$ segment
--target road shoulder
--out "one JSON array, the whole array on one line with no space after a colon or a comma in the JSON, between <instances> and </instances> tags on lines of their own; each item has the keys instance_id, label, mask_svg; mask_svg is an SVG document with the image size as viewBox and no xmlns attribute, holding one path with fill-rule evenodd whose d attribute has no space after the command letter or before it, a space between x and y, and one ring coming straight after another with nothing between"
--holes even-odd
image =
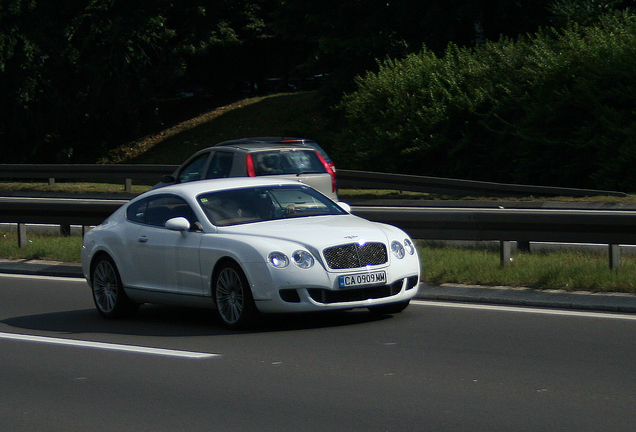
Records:
<instances>
[{"instance_id":1,"label":"road shoulder","mask_svg":"<svg viewBox=\"0 0 636 432\"><path fill-rule=\"evenodd\" d=\"M462 302L555 308L564 309L591 310L618 312L636 313L636 296L631 294L613 293L571 292L563 290L539 290L530 288L498 287L452 284L444 284L439 286L422 284L416 298L424 300L453 301Z\"/></svg>"},{"instance_id":2,"label":"road shoulder","mask_svg":"<svg viewBox=\"0 0 636 432\"><path fill-rule=\"evenodd\" d=\"M564 290L539 290L528 288L500 287L454 284L431 285L423 282L416 298L422 300L451 301L458 302L492 304L586 310L592 310L610 312L636 313L636 295L620 293L569 292ZM54 261L29 259L25 260L18 260L0 259L0 273L83 278L82 269L80 263L70 263Z\"/></svg>"}]
</instances>

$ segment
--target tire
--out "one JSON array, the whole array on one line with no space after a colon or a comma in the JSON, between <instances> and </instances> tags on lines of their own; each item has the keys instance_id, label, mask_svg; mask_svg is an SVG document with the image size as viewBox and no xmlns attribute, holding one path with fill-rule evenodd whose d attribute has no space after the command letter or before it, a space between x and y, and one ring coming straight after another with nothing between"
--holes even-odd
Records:
<instances>
[{"instance_id":1,"label":"tire","mask_svg":"<svg viewBox=\"0 0 636 432\"><path fill-rule=\"evenodd\" d=\"M376 306L368 308L370 312L381 315L390 314L394 314L402 312L409 304L411 300L407 300L407 301L396 303L386 305Z\"/></svg>"},{"instance_id":2,"label":"tire","mask_svg":"<svg viewBox=\"0 0 636 432\"><path fill-rule=\"evenodd\" d=\"M116 266L112 259L106 255L99 256L92 267L91 284L94 303L99 313L106 318L116 318L132 314L139 306L130 300L124 291L120 276Z\"/></svg>"},{"instance_id":3,"label":"tire","mask_svg":"<svg viewBox=\"0 0 636 432\"><path fill-rule=\"evenodd\" d=\"M255 324L258 317L258 312L255 305L249 284L246 277L240 267L235 262L227 262L222 265L215 274L213 281L214 297L217 306L216 310L217 314L223 325L231 329L245 329Z\"/></svg>"}]
</instances>

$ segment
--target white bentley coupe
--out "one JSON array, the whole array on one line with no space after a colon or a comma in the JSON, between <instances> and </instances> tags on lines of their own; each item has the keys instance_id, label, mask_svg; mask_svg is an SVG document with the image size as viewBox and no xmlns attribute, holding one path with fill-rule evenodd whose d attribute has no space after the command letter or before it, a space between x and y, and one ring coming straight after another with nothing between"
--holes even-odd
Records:
<instances>
[{"instance_id":1,"label":"white bentley coupe","mask_svg":"<svg viewBox=\"0 0 636 432\"><path fill-rule=\"evenodd\" d=\"M415 245L407 234L394 226L369 221L351 214L348 204L334 202L314 189L294 181L266 178L227 178L179 184L152 190L137 197L118 209L101 224L85 234L82 249L82 270L91 287L96 308L104 317L116 317L134 312L142 303L156 303L201 306L215 309L222 323L231 328L244 328L254 324L261 313L301 312L363 308L379 313L397 313L404 309L417 292L420 280L420 262Z\"/></svg>"}]
</instances>

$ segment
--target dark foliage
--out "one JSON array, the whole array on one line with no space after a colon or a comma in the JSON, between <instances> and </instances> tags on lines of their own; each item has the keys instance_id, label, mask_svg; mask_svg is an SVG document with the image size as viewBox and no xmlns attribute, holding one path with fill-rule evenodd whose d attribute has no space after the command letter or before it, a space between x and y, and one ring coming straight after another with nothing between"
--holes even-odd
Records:
<instances>
[{"instance_id":1,"label":"dark foliage","mask_svg":"<svg viewBox=\"0 0 636 432\"><path fill-rule=\"evenodd\" d=\"M73 0L47 3L41 0L4 0L0 9L0 136L3 150L0 162L93 162L114 147L242 96L322 87L324 100L333 105L349 92L343 103L351 132L334 151L343 167L505 181L634 190L636 183L631 167L636 160L634 133L634 29L631 16L636 0L221 0Z\"/></svg>"},{"instance_id":2,"label":"dark foliage","mask_svg":"<svg viewBox=\"0 0 636 432\"><path fill-rule=\"evenodd\" d=\"M3 115L0 121L0 139L5 150L0 160L15 162L66 162L93 161L110 147L148 132L163 120L157 111L159 99L173 96L179 85L188 86L185 92L192 95L191 87L202 93L201 84L185 78L189 61L229 47L241 47L245 41L259 41L268 37L263 18L278 1L272 0L209 0L174 2L163 0L143 0L131 2L116 0L76 0L59 3L30 0L6 0L0 9L0 111ZM235 69L232 61L211 66L212 71Z\"/></svg>"},{"instance_id":3,"label":"dark foliage","mask_svg":"<svg viewBox=\"0 0 636 432\"><path fill-rule=\"evenodd\" d=\"M515 40L504 39L472 49L450 46L441 58L427 50L408 56L404 61L386 61L377 74L370 73L358 81L359 89L345 97L342 107L349 120L349 138L354 144L350 162L355 168L494 181L636 191L636 178L632 168L636 162L636 87L632 81L636 70L636 18L628 13L604 15L595 25L581 27L575 24L563 31L547 30Z\"/></svg>"}]
</instances>

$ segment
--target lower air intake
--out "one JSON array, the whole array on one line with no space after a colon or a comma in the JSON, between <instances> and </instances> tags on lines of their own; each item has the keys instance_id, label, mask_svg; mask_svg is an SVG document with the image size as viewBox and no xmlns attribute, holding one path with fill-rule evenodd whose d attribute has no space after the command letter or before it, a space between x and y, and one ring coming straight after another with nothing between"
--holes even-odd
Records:
<instances>
[{"instance_id":1,"label":"lower air intake","mask_svg":"<svg viewBox=\"0 0 636 432\"><path fill-rule=\"evenodd\" d=\"M360 301L371 299L384 298L396 295L401 291L403 284L402 279L392 284L375 287L370 287L351 289L345 289L336 291L324 289L307 289L309 296L316 302L325 304Z\"/></svg>"}]
</instances>

